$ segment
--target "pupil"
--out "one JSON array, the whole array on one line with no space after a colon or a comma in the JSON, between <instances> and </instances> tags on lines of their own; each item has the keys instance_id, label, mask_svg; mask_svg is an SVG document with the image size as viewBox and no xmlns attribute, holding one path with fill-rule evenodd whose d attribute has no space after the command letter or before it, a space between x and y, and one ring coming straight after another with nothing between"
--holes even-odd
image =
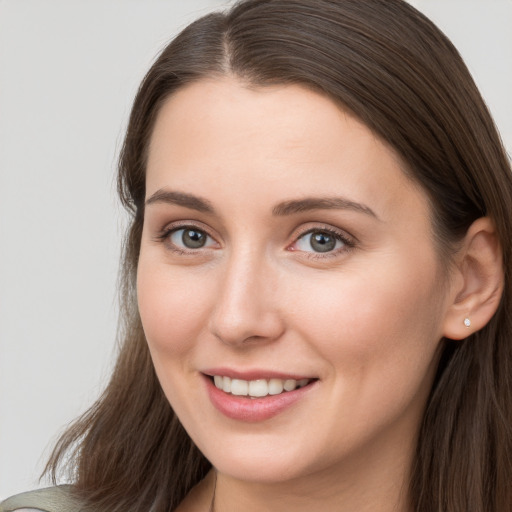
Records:
<instances>
[{"instance_id":1,"label":"pupil","mask_svg":"<svg viewBox=\"0 0 512 512\"><path fill-rule=\"evenodd\" d=\"M202 232L190 229L185 229L182 236L182 241L185 246L192 249L200 248L204 246L206 242L206 236Z\"/></svg>"},{"instance_id":2,"label":"pupil","mask_svg":"<svg viewBox=\"0 0 512 512\"><path fill-rule=\"evenodd\" d=\"M319 232L312 234L310 241L312 248L317 252L327 252L332 251L335 247L336 242L335 238L328 234Z\"/></svg>"}]
</instances>

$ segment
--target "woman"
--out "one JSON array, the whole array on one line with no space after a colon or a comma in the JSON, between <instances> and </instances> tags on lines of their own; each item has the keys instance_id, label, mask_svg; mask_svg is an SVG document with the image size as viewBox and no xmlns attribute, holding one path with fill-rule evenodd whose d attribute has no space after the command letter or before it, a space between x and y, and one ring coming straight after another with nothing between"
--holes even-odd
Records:
<instances>
[{"instance_id":1,"label":"woman","mask_svg":"<svg viewBox=\"0 0 512 512\"><path fill-rule=\"evenodd\" d=\"M402 0L246 0L225 13L208 15L189 26L165 49L146 76L135 101L120 162L119 189L122 202L133 214L124 257L125 339L112 380L98 403L62 437L47 468L54 478L68 456L74 486L49 492L63 500L77 500L76 509L106 511L361 510L398 511L504 511L512 509L512 377L510 284L512 182L509 163L487 109L456 50L430 22ZM32 495L3 510L44 505Z\"/></svg>"}]
</instances>

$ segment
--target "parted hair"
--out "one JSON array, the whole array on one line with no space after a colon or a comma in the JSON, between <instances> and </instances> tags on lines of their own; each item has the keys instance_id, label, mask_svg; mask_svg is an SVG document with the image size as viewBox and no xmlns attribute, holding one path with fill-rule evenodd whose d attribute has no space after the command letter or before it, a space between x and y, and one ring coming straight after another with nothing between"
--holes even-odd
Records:
<instances>
[{"instance_id":1,"label":"parted hair","mask_svg":"<svg viewBox=\"0 0 512 512\"><path fill-rule=\"evenodd\" d=\"M512 512L512 305L511 255L512 245L512 177L510 164L490 114L458 52L440 30L403 0L244 0L224 12L208 14L185 28L160 54L145 77L136 95L119 161L118 188L120 199L132 217L123 248L121 298L120 346L117 362L109 383L99 400L65 432L58 442L46 469L55 481L64 469L70 472L76 493L98 512L168 512L174 510L194 484L204 477L211 466L183 429L161 389L152 364L137 308L135 283L144 213L145 173L148 147L157 114L167 98L184 85L206 78L230 75L256 88L277 84L299 84L325 95L358 118L399 154L405 164L405 172L423 188L430 201L435 243L448 265L455 246L476 218L488 215L494 221L503 252L505 279L503 295L497 312L485 327L462 341L442 340L443 353L421 425L410 483L410 501L415 512Z\"/></svg>"}]
</instances>

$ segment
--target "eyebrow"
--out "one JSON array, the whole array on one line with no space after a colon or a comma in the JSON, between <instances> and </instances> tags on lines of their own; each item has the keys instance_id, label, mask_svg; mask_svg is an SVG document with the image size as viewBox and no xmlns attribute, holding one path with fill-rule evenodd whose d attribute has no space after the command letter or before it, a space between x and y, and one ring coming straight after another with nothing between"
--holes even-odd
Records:
<instances>
[{"instance_id":1,"label":"eyebrow","mask_svg":"<svg viewBox=\"0 0 512 512\"><path fill-rule=\"evenodd\" d=\"M214 213L214 209L210 201L200 197L190 194L181 192L171 191L160 189L150 196L145 202L146 206L157 203L161 203L172 204L185 207L206 213Z\"/></svg>"},{"instance_id":2,"label":"eyebrow","mask_svg":"<svg viewBox=\"0 0 512 512\"><path fill-rule=\"evenodd\" d=\"M350 210L366 214L378 219L378 217L373 210L364 204L352 201L342 197L311 197L301 199L285 201L278 204L272 209L273 216L287 216L310 211L335 209ZM188 193L160 189L150 196L145 202L146 206L157 203L173 204L196 210L205 213L215 214L215 210L211 202L204 198Z\"/></svg>"},{"instance_id":3,"label":"eyebrow","mask_svg":"<svg viewBox=\"0 0 512 512\"><path fill-rule=\"evenodd\" d=\"M312 197L298 200L291 200L280 203L273 208L272 213L277 216L285 216L315 210L328 209L334 209L351 210L369 215L377 219L379 218L374 211L366 205L340 197Z\"/></svg>"}]
</instances>

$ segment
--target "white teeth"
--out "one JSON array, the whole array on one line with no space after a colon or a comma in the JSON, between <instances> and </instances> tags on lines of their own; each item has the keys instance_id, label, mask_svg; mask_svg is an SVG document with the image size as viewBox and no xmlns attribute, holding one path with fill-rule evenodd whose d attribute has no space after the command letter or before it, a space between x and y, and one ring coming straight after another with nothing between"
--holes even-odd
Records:
<instances>
[{"instance_id":1,"label":"white teeth","mask_svg":"<svg viewBox=\"0 0 512 512\"><path fill-rule=\"evenodd\" d=\"M222 387L220 387L221 390L222 388L224 392L229 393L231 392L231 378L226 376L227 377L223 377L223 383ZM217 387L219 387L218 385Z\"/></svg>"},{"instance_id":2,"label":"white teeth","mask_svg":"<svg viewBox=\"0 0 512 512\"><path fill-rule=\"evenodd\" d=\"M263 397L269 395L277 395L285 391L291 391L306 386L311 380L306 378L298 380L292 379L281 379L273 378L268 380L264 379L249 381L238 379L232 379L226 376L214 376L214 383L217 388L237 396Z\"/></svg>"},{"instance_id":3,"label":"white teeth","mask_svg":"<svg viewBox=\"0 0 512 512\"><path fill-rule=\"evenodd\" d=\"M249 383L249 390L248 395L255 397L263 397L269 394L269 387L267 381L263 379L259 380L251 381Z\"/></svg>"},{"instance_id":4,"label":"white teeth","mask_svg":"<svg viewBox=\"0 0 512 512\"><path fill-rule=\"evenodd\" d=\"M286 391L291 391L295 389L296 387L297 381L294 379L288 379L284 381L284 385L283 386Z\"/></svg>"},{"instance_id":5,"label":"white teeth","mask_svg":"<svg viewBox=\"0 0 512 512\"><path fill-rule=\"evenodd\" d=\"M282 393L284 388L283 385L283 381L280 379L270 379L269 384L269 394L272 395L276 395Z\"/></svg>"},{"instance_id":6,"label":"white teeth","mask_svg":"<svg viewBox=\"0 0 512 512\"><path fill-rule=\"evenodd\" d=\"M231 384L231 394L239 396L246 396L248 395L249 385L248 381L237 379L232 379Z\"/></svg>"}]
</instances>

